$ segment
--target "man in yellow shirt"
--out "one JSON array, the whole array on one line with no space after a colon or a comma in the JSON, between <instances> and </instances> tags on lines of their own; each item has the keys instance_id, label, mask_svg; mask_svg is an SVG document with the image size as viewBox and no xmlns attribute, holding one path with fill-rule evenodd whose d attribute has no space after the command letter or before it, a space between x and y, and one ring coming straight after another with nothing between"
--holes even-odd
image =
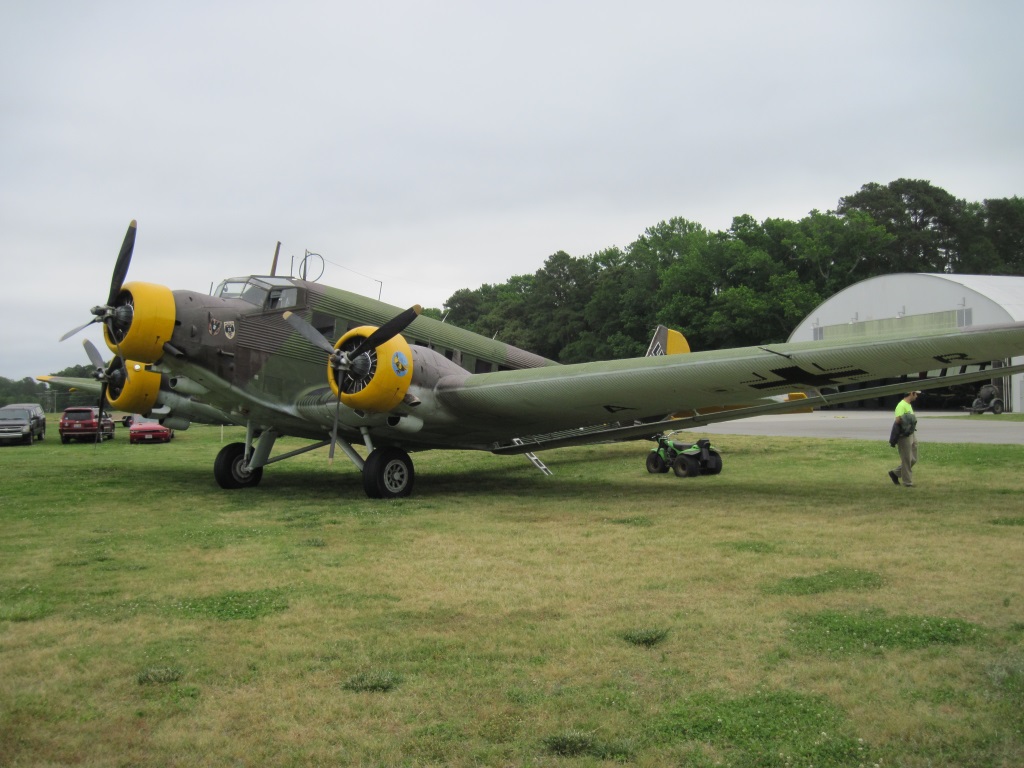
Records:
<instances>
[{"instance_id":1,"label":"man in yellow shirt","mask_svg":"<svg viewBox=\"0 0 1024 768\"><path fill-rule=\"evenodd\" d=\"M913 486L912 469L917 462L918 456L918 446L916 434L917 419L912 406L921 391L911 391L898 403L894 411L895 419L892 436L896 439L895 445L898 449L901 462L899 466L888 472L891 481L898 486L902 480L903 485L909 487Z\"/></svg>"}]
</instances>

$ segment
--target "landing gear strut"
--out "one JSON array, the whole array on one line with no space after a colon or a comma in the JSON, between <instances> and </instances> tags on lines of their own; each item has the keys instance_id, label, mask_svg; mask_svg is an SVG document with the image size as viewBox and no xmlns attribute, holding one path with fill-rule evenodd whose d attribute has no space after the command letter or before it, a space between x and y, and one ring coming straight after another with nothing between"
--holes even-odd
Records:
<instances>
[{"instance_id":1,"label":"landing gear strut","mask_svg":"<svg viewBox=\"0 0 1024 768\"><path fill-rule=\"evenodd\" d=\"M250 424L246 441L227 444L217 455L214 465L215 480L222 489L234 489L257 486L262 478L264 466L330 444L326 441L270 458L270 453L277 436L273 429L262 432L256 441L257 430ZM370 453L365 462L345 440L337 440L344 452L361 472L364 491L369 498L380 499L391 499L409 496L413 488L415 476L412 460L406 451L394 446L374 448L368 434L364 432L364 440Z\"/></svg>"}]
</instances>

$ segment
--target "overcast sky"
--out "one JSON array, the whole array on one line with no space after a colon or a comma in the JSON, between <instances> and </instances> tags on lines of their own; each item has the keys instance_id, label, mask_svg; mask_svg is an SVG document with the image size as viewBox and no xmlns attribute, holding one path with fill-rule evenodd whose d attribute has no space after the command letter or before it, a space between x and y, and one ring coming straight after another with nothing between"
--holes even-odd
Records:
<instances>
[{"instance_id":1,"label":"overcast sky","mask_svg":"<svg viewBox=\"0 0 1024 768\"><path fill-rule=\"evenodd\" d=\"M635 0L424 2L131 2L15 0L4 5L0 90L0 245L6 294L0 310L0 376L17 379L87 362L80 340L89 338L102 348L98 325L59 345L60 334L90 318L88 308L105 300L116 255L131 218L140 224L129 278L205 292L223 277L268 272L277 240L284 273L308 248L328 260L322 281L401 305L441 306L455 291L534 272L558 249L579 257L632 242L648 227L678 215L715 230L727 229L734 216L801 218L813 209L828 210L866 183L919 177L970 201L1024 194L1022 3L1014 2L650 2Z\"/></svg>"}]
</instances>

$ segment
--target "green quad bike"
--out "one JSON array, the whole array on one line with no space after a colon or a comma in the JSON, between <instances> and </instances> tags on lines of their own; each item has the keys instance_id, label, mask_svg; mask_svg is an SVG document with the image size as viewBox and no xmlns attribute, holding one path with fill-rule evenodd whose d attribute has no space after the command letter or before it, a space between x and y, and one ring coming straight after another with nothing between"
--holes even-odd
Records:
<instances>
[{"instance_id":1,"label":"green quad bike","mask_svg":"<svg viewBox=\"0 0 1024 768\"><path fill-rule=\"evenodd\" d=\"M665 473L672 469L677 477L695 477L702 474L717 475L722 471L722 458L719 452L713 447L708 439L700 439L693 443L673 441L670 435L660 435L654 438L658 445L648 454L646 462L647 471L653 474Z\"/></svg>"}]
</instances>

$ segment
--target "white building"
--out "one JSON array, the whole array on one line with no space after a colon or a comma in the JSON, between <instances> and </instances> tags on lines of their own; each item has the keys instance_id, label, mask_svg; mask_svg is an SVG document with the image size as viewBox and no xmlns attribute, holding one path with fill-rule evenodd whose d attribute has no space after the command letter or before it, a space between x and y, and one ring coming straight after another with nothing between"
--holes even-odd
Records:
<instances>
[{"instance_id":1,"label":"white building","mask_svg":"<svg viewBox=\"0 0 1024 768\"><path fill-rule=\"evenodd\" d=\"M1019 321L1024 320L1024 277L911 273L903 273L869 278L846 288L819 305L791 334L789 341L867 337L892 333L898 331L907 333ZM1017 374L1003 379L1001 386L1006 409L1024 413L1024 375ZM1013 364L1024 364L1024 356L1011 359Z\"/></svg>"}]
</instances>

